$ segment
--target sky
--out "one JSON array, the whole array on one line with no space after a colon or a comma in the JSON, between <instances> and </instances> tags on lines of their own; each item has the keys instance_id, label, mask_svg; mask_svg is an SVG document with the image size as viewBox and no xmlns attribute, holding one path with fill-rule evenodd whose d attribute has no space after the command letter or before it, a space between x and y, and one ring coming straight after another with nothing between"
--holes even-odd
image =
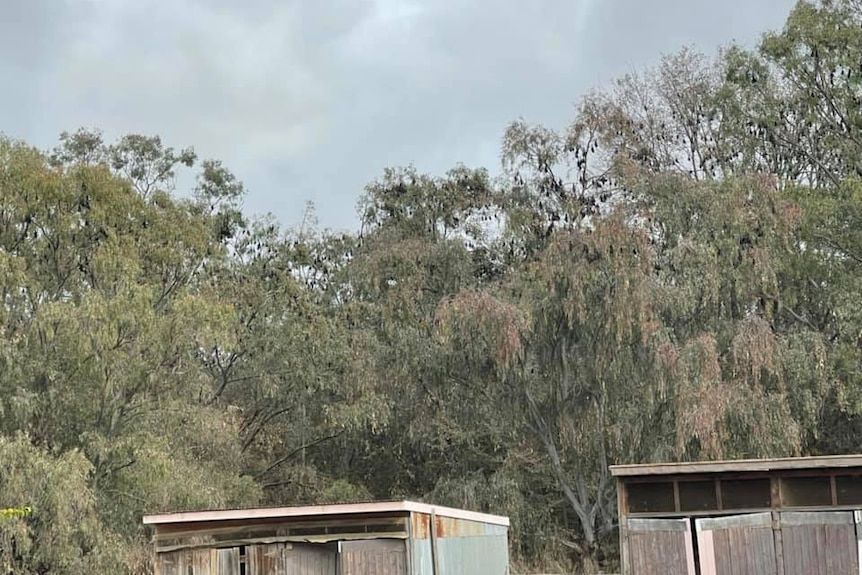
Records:
<instances>
[{"instance_id":1,"label":"sky","mask_svg":"<svg viewBox=\"0 0 862 575\"><path fill-rule=\"evenodd\" d=\"M321 227L339 230L357 229L356 203L365 185L382 174L384 167L414 165L421 171L440 175L458 163L498 171L501 139L507 125L518 118L560 129L572 119L578 98L616 77L655 64L662 55L690 45L709 53L732 40L752 46L763 31L781 28L794 0L401 0L0 0L0 132L44 149L53 148L61 132L84 127L101 129L109 141L128 133L158 135L173 148L193 147L201 158L221 159L246 185L245 212L253 214L273 213L285 227L300 224L306 201L313 201Z\"/></svg>"}]
</instances>

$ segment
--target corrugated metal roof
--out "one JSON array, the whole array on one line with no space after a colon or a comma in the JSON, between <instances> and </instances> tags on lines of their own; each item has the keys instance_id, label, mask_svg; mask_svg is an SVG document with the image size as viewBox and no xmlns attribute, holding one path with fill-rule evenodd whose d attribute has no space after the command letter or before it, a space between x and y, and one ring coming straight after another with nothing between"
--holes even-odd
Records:
<instances>
[{"instance_id":1,"label":"corrugated metal roof","mask_svg":"<svg viewBox=\"0 0 862 575\"><path fill-rule=\"evenodd\" d=\"M716 473L733 473L731 472L794 470L805 469L828 469L862 467L862 455L844 455L840 456L825 456L767 459L728 460L722 461L616 465L610 467L612 475L620 477L635 476Z\"/></svg>"},{"instance_id":2,"label":"corrugated metal roof","mask_svg":"<svg viewBox=\"0 0 862 575\"><path fill-rule=\"evenodd\" d=\"M182 512L144 515L143 523L149 525L196 522L277 518L305 518L338 515L389 513L395 512L435 514L441 516L506 526L509 526L509 519L505 517L410 501L383 501L377 502L262 508Z\"/></svg>"}]
</instances>

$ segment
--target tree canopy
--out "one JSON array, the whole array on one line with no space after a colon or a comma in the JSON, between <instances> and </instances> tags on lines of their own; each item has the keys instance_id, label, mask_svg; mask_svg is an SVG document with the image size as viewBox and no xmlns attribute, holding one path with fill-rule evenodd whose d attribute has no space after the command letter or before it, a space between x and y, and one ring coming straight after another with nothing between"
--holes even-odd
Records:
<instances>
[{"instance_id":1,"label":"tree canopy","mask_svg":"<svg viewBox=\"0 0 862 575\"><path fill-rule=\"evenodd\" d=\"M409 497L511 516L511 558L518 566L593 572L617 566L615 497L609 464L838 453L858 450L862 419L862 6L857 0L800 1L780 31L766 33L755 50L732 45L710 58L686 48L581 99L571 124L560 131L518 119L504 131L500 178L485 169L457 166L441 176L393 167L367 186L359 202L360 229L349 235L320 230L310 205L299 227L285 230L272 218L242 212L243 185L221 162L169 147L159 137L133 134L111 143L91 129L62 134L57 148L46 152L3 136L0 144L0 571L25 574L150 573L142 512ZM177 189L178 173L197 169L192 189Z\"/></svg>"}]
</instances>

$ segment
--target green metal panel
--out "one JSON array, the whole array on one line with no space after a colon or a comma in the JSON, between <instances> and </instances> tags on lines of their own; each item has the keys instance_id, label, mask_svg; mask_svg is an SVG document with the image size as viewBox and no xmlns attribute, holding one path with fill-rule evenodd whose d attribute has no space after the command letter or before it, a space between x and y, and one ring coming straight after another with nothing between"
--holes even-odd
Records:
<instances>
[{"instance_id":1,"label":"green metal panel","mask_svg":"<svg viewBox=\"0 0 862 575\"><path fill-rule=\"evenodd\" d=\"M412 570L411 575L433 575L433 568L431 542L429 538L422 539L410 539L411 550Z\"/></svg>"},{"instance_id":2,"label":"green metal panel","mask_svg":"<svg viewBox=\"0 0 862 575\"><path fill-rule=\"evenodd\" d=\"M489 536L480 536L440 538L437 542L438 552L439 575L506 575L508 571L508 550L507 539L505 535L491 535Z\"/></svg>"},{"instance_id":3,"label":"green metal panel","mask_svg":"<svg viewBox=\"0 0 862 575\"><path fill-rule=\"evenodd\" d=\"M507 538L508 532L508 527L503 525L489 524L483 524L484 534L487 536L496 536L500 537Z\"/></svg>"},{"instance_id":4,"label":"green metal panel","mask_svg":"<svg viewBox=\"0 0 862 575\"><path fill-rule=\"evenodd\" d=\"M410 550L412 575L508 575L508 526L436 515L414 514L411 520L411 531ZM435 552L437 572L435 574ZM436 550L432 547L436 544Z\"/></svg>"}]
</instances>

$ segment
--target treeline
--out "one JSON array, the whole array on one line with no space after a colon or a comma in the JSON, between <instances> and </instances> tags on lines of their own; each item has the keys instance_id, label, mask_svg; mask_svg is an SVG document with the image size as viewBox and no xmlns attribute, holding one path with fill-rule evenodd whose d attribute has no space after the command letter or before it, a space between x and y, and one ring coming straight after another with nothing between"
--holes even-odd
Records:
<instances>
[{"instance_id":1,"label":"treeline","mask_svg":"<svg viewBox=\"0 0 862 575\"><path fill-rule=\"evenodd\" d=\"M0 507L29 510L0 517L0 573L149 573L148 546L139 518L148 511L412 497L511 516L511 559L521 567L593 571L617 564L615 489L607 468L614 463L857 452L862 428L862 7L856 0L797 4L782 31L765 35L756 51L731 46L712 59L684 50L583 99L570 126L561 132L519 121L506 130L502 154L505 177L493 180L485 170L459 167L440 177L395 168L367 187L360 203L361 231L347 236L319 230L310 211L298 229L283 230L271 219L251 217L240 210L244 187L221 163L169 148L156 137L128 136L109 144L91 130L62 135L58 148L46 153L8 138L0 143ZM174 190L175 171L198 169L194 190Z\"/></svg>"}]
</instances>

